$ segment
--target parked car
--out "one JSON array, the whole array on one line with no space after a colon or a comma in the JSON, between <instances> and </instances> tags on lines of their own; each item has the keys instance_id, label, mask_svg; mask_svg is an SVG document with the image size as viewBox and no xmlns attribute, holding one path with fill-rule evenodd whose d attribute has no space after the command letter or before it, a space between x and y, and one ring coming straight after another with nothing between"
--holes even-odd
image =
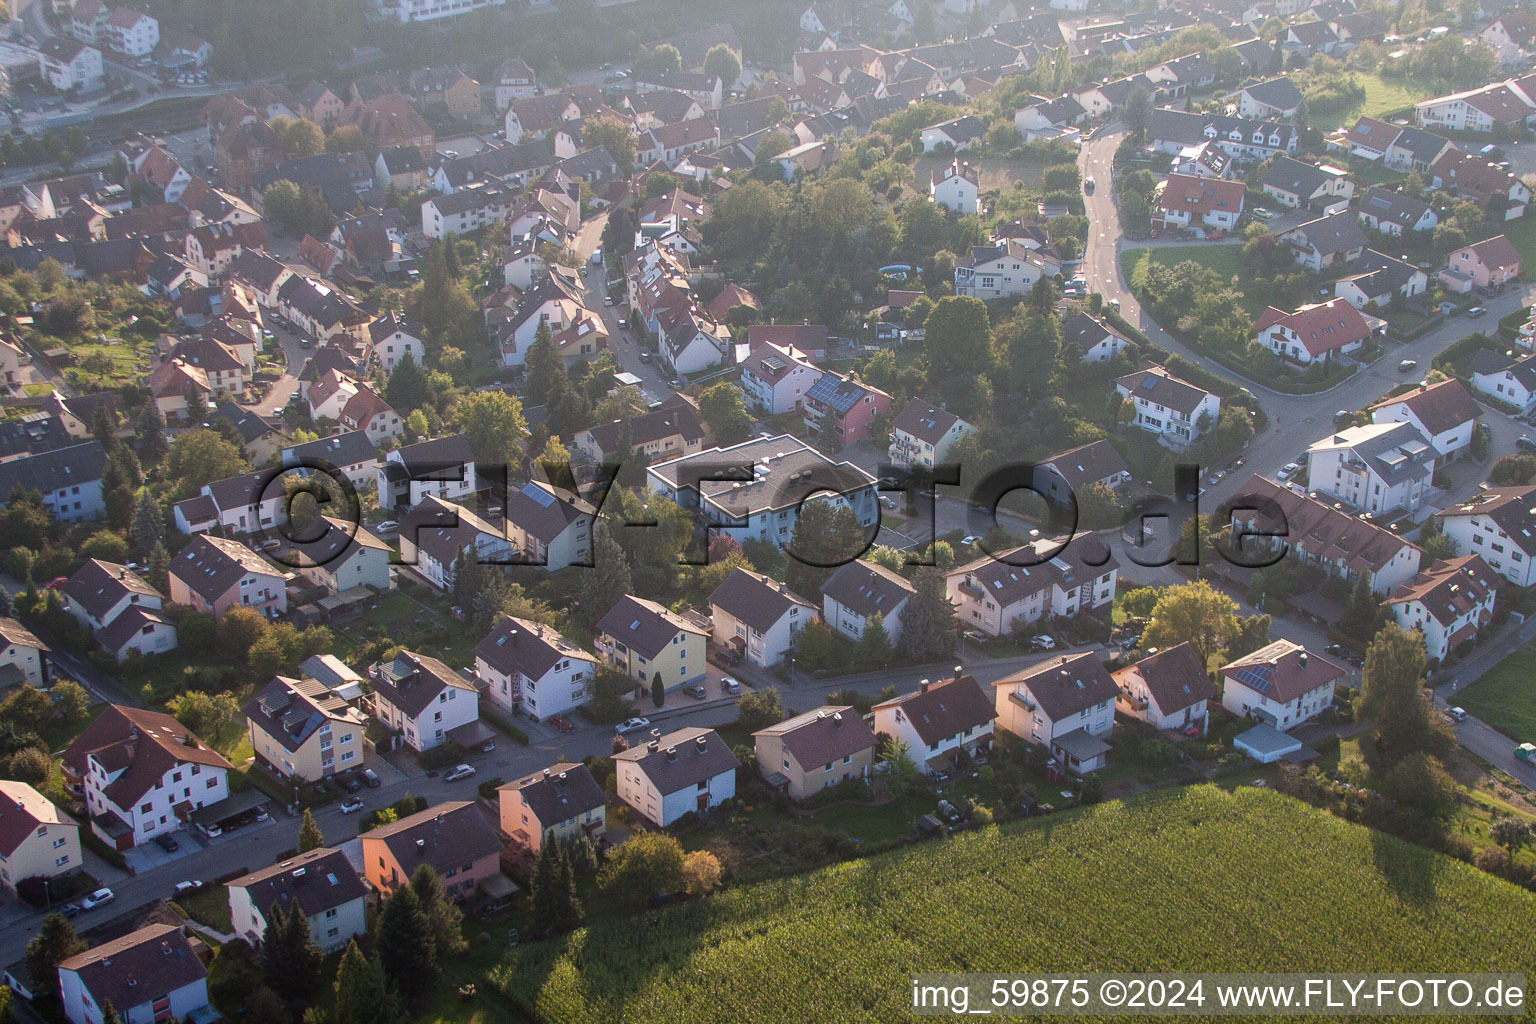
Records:
<instances>
[{"instance_id":1,"label":"parked car","mask_svg":"<svg viewBox=\"0 0 1536 1024\"><path fill-rule=\"evenodd\" d=\"M704 700L708 698L708 693L706 687L701 683L697 683L683 688L683 692L688 696L696 700Z\"/></svg>"},{"instance_id":2,"label":"parked car","mask_svg":"<svg viewBox=\"0 0 1536 1024\"><path fill-rule=\"evenodd\" d=\"M1449 719L1459 722L1467 720L1468 714L1464 709L1458 706L1453 706L1447 709L1446 714Z\"/></svg>"},{"instance_id":3,"label":"parked car","mask_svg":"<svg viewBox=\"0 0 1536 1024\"><path fill-rule=\"evenodd\" d=\"M1056 648L1057 644L1052 636L1044 634L1033 636L1030 640L1031 645L1036 649L1041 650L1052 650Z\"/></svg>"},{"instance_id":4,"label":"parked car","mask_svg":"<svg viewBox=\"0 0 1536 1024\"><path fill-rule=\"evenodd\" d=\"M648 364L652 361L651 353L647 350L642 349L639 356L641 363Z\"/></svg>"},{"instance_id":5,"label":"parked car","mask_svg":"<svg viewBox=\"0 0 1536 1024\"><path fill-rule=\"evenodd\" d=\"M720 684L723 692L731 694L739 693L741 689L741 685L739 681L733 677L729 676L721 677Z\"/></svg>"},{"instance_id":6,"label":"parked car","mask_svg":"<svg viewBox=\"0 0 1536 1024\"><path fill-rule=\"evenodd\" d=\"M452 769L445 777L445 781L449 782L453 782L475 775L477 770L474 766L467 764L459 764Z\"/></svg>"},{"instance_id":7,"label":"parked car","mask_svg":"<svg viewBox=\"0 0 1536 1024\"><path fill-rule=\"evenodd\" d=\"M1333 423L1339 424L1349 419L1354 415L1351 411L1344 409L1340 409L1335 412L1333 416Z\"/></svg>"},{"instance_id":8,"label":"parked car","mask_svg":"<svg viewBox=\"0 0 1536 1024\"><path fill-rule=\"evenodd\" d=\"M154 838L154 843L166 852L176 852L179 848L179 842L169 833L162 833Z\"/></svg>"},{"instance_id":9,"label":"parked car","mask_svg":"<svg viewBox=\"0 0 1536 1024\"><path fill-rule=\"evenodd\" d=\"M178 896L190 891L195 891L201 889L204 885L203 881L199 880L185 880L176 883L174 887L174 894Z\"/></svg>"},{"instance_id":10,"label":"parked car","mask_svg":"<svg viewBox=\"0 0 1536 1024\"><path fill-rule=\"evenodd\" d=\"M362 782L354 775L346 778L343 784L344 789L350 794L356 794L362 787Z\"/></svg>"},{"instance_id":11,"label":"parked car","mask_svg":"<svg viewBox=\"0 0 1536 1024\"><path fill-rule=\"evenodd\" d=\"M92 892L81 901L81 909L90 910L111 902L116 898L111 888L103 887Z\"/></svg>"},{"instance_id":12,"label":"parked car","mask_svg":"<svg viewBox=\"0 0 1536 1024\"><path fill-rule=\"evenodd\" d=\"M340 811L344 814L350 814L358 812L363 808L364 804L361 798L354 797L343 801L340 805Z\"/></svg>"},{"instance_id":13,"label":"parked car","mask_svg":"<svg viewBox=\"0 0 1536 1024\"><path fill-rule=\"evenodd\" d=\"M897 502L892 498L888 496L881 496L879 500L881 507L893 511L898 508Z\"/></svg>"},{"instance_id":14,"label":"parked car","mask_svg":"<svg viewBox=\"0 0 1536 1024\"><path fill-rule=\"evenodd\" d=\"M977 544L981 538L975 535L968 535L962 538L961 543L964 546L971 546Z\"/></svg>"},{"instance_id":15,"label":"parked car","mask_svg":"<svg viewBox=\"0 0 1536 1024\"><path fill-rule=\"evenodd\" d=\"M1264 207L1255 207L1252 211L1253 217L1261 221L1268 221L1273 219L1276 215L1274 212Z\"/></svg>"},{"instance_id":16,"label":"parked car","mask_svg":"<svg viewBox=\"0 0 1536 1024\"><path fill-rule=\"evenodd\" d=\"M1467 310L1466 316L1470 318L1475 318L1483 316L1488 310L1482 306L1474 306Z\"/></svg>"},{"instance_id":17,"label":"parked car","mask_svg":"<svg viewBox=\"0 0 1536 1024\"><path fill-rule=\"evenodd\" d=\"M1300 466L1295 462L1289 462L1282 467L1276 474L1276 479L1283 482L1288 480L1300 470Z\"/></svg>"},{"instance_id":18,"label":"parked car","mask_svg":"<svg viewBox=\"0 0 1536 1024\"><path fill-rule=\"evenodd\" d=\"M362 772L362 776L366 785L370 788L377 788L381 786L381 781L376 772L366 767Z\"/></svg>"},{"instance_id":19,"label":"parked car","mask_svg":"<svg viewBox=\"0 0 1536 1024\"><path fill-rule=\"evenodd\" d=\"M1528 435L1521 435L1516 441L1517 448L1526 453L1536 453L1536 440L1534 440Z\"/></svg>"},{"instance_id":20,"label":"parked car","mask_svg":"<svg viewBox=\"0 0 1536 1024\"><path fill-rule=\"evenodd\" d=\"M574 726L570 719L563 715L555 715L548 720L548 724L557 729L562 733L569 733L573 730Z\"/></svg>"},{"instance_id":21,"label":"parked car","mask_svg":"<svg viewBox=\"0 0 1536 1024\"><path fill-rule=\"evenodd\" d=\"M1085 193L1091 195L1094 193L1096 184L1094 177L1092 175L1085 177L1083 185Z\"/></svg>"},{"instance_id":22,"label":"parked car","mask_svg":"<svg viewBox=\"0 0 1536 1024\"><path fill-rule=\"evenodd\" d=\"M1400 372L1408 372L1417 368L1417 361L1413 359L1404 359L1400 361L1398 368Z\"/></svg>"},{"instance_id":23,"label":"parked car","mask_svg":"<svg viewBox=\"0 0 1536 1024\"><path fill-rule=\"evenodd\" d=\"M82 909L80 905L73 902L69 902L58 908L57 912L66 918L71 918L79 914Z\"/></svg>"},{"instance_id":24,"label":"parked car","mask_svg":"<svg viewBox=\"0 0 1536 1024\"><path fill-rule=\"evenodd\" d=\"M399 529L399 522L392 520L386 520L373 527L373 532L381 535L397 533Z\"/></svg>"},{"instance_id":25,"label":"parked car","mask_svg":"<svg viewBox=\"0 0 1536 1024\"><path fill-rule=\"evenodd\" d=\"M223 833L222 828L217 824L198 824L197 827L206 837L213 838L220 837Z\"/></svg>"},{"instance_id":26,"label":"parked car","mask_svg":"<svg viewBox=\"0 0 1536 1024\"><path fill-rule=\"evenodd\" d=\"M616 727L616 731L621 734L645 729L649 727L650 723L649 719L642 716L631 718L621 723Z\"/></svg>"}]
</instances>

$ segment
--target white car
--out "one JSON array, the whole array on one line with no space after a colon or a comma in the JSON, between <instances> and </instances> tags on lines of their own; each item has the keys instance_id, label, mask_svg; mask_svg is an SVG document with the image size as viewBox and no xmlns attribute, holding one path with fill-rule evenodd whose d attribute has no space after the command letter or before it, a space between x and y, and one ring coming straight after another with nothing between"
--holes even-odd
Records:
<instances>
[{"instance_id":1,"label":"white car","mask_svg":"<svg viewBox=\"0 0 1536 1024\"><path fill-rule=\"evenodd\" d=\"M195 891L200 889L204 886L204 882L200 880L185 880L175 884L174 889L174 894L178 896L190 891Z\"/></svg>"},{"instance_id":2,"label":"white car","mask_svg":"<svg viewBox=\"0 0 1536 1024\"><path fill-rule=\"evenodd\" d=\"M1055 649L1056 645L1054 638L1048 635L1041 634L1031 638L1031 644L1038 649L1045 650L1051 650Z\"/></svg>"},{"instance_id":3,"label":"white car","mask_svg":"<svg viewBox=\"0 0 1536 1024\"><path fill-rule=\"evenodd\" d=\"M115 895L110 888L104 887L98 889L91 893L81 901L82 910L90 910L94 908L115 901Z\"/></svg>"},{"instance_id":4,"label":"white car","mask_svg":"<svg viewBox=\"0 0 1536 1024\"><path fill-rule=\"evenodd\" d=\"M740 682L733 677L725 676L720 679L721 690L726 693L733 694L739 693L741 688Z\"/></svg>"},{"instance_id":5,"label":"white car","mask_svg":"<svg viewBox=\"0 0 1536 1024\"><path fill-rule=\"evenodd\" d=\"M359 798L351 798L343 801L340 805L340 811L344 814L351 814L360 811L364 806L363 801Z\"/></svg>"},{"instance_id":6,"label":"white car","mask_svg":"<svg viewBox=\"0 0 1536 1024\"><path fill-rule=\"evenodd\" d=\"M1277 480L1282 481L1287 481L1299 471L1300 467L1296 462L1291 462L1284 465L1276 475Z\"/></svg>"},{"instance_id":7,"label":"white car","mask_svg":"<svg viewBox=\"0 0 1536 1024\"><path fill-rule=\"evenodd\" d=\"M388 534L397 533L399 529L399 522L392 520L387 520L378 524L373 528L373 532L377 534Z\"/></svg>"},{"instance_id":8,"label":"white car","mask_svg":"<svg viewBox=\"0 0 1536 1024\"><path fill-rule=\"evenodd\" d=\"M962 538L961 543L964 546L972 546L979 542L981 538L975 535L968 535Z\"/></svg>"},{"instance_id":9,"label":"white car","mask_svg":"<svg viewBox=\"0 0 1536 1024\"><path fill-rule=\"evenodd\" d=\"M641 730L649 727L650 723L648 718L642 717L634 717L621 723L616 727L616 731L620 734Z\"/></svg>"},{"instance_id":10,"label":"white car","mask_svg":"<svg viewBox=\"0 0 1536 1024\"><path fill-rule=\"evenodd\" d=\"M1452 706L1446 710L1447 717L1453 721L1460 722L1467 720L1468 714L1464 709L1458 706Z\"/></svg>"},{"instance_id":11,"label":"white car","mask_svg":"<svg viewBox=\"0 0 1536 1024\"><path fill-rule=\"evenodd\" d=\"M468 764L460 764L453 768L446 776L444 781L453 782L472 776L476 773L476 768Z\"/></svg>"}]
</instances>

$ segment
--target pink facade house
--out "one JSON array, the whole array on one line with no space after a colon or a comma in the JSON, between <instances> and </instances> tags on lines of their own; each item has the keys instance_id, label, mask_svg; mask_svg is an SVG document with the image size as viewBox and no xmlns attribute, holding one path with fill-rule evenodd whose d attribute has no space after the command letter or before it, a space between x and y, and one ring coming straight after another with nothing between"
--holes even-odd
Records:
<instances>
[{"instance_id":1,"label":"pink facade house","mask_svg":"<svg viewBox=\"0 0 1536 1024\"><path fill-rule=\"evenodd\" d=\"M1438 273L1438 278L1449 290L1465 294L1475 288L1497 289L1518 277L1521 268L1520 255L1505 235L1501 234L1480 242L1462 247L1449 255L1446 268Z\"/></svg>"},{"instance_id":2,"label":"pink facade house","mask_svg":"<svg viewBox=\"0 0 1536 1024\"><path fill-rule=\"evenodd\" d=\"M878 417L889 416L893 398L881 390L850 377L827 371L814 383L804 397L804 422L811 437L827 436L840 448L869 437L873 421Z\"/></svg>"}]
</instances>

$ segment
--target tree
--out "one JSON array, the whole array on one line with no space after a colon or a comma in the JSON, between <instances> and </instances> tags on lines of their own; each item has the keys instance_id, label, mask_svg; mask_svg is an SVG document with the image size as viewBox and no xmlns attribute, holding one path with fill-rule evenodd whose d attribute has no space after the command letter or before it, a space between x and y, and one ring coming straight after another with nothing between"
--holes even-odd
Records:
<instances>
[{"instance_id":1,"label":"tree","mask_svg":"<svg viewBox=\"0 0 1536 1024\"><path fill-rule=\"evenodd\" d=\"M268 912L260 950L261 963L267 985L285 999L292 1002L309 998L319 989L324 954L311 936L308 918L296 902L285 910L281 903L275 901Z\"/></svg>"},{"instance_id":2,"label":"tree","mask_svg":"<svg viewBox=\"0 0 1536 1024\"><path fill-rule=\"evenodd\" d=\"M815 594L838 567L856 559L868 548L871 539L851 508L815 498L801 504L789 545L784 549L788 559L786 582L790 589L799 594Z\"/></svg>"},{"instance_id":3,"label":"tree","mask_svg":"<svg viewBox=\"0 0 1536 1024\"><path fill-rule=\"evenodd\" d=\"M305 808L297 840L297 852L304 853L324 846L325 842L323 834L313 817L310 809Z\"/></svg>"},{"instance_id":4,"label":"tree","mask_svg":"<svg viewBox=\"0 0 1536 1024\"><path fill-rule=\"evenodd\" d=\"M79 554L84 559L94 559L106 562L120 564L127 560L128 544L122 537L110 530L104 529L93 533L80 545Z\"/></svg>"},{"instance_id":5,"label":"tree","mask_svg":"<svg viewBox=\"0 0 1536 1024\"><path fill-rule=\"evenodd\" d=\"M425 371L415 360L413 355L407 354L395 367L386 383L384 396L390 406L403 413L410 413L433 401L432 391Z\"/></svg>"},{"instance_id":6,"label":"tree","mask_svg":"<svg viewBox=\"0 0 1536 1024\"><path fill-rule=\"evenodd\" d=\"M730 91L740 77L742 70L741 61L730 47L722 43L711 47L706 54L703 69L704 73L720 79L724 90Z\"/></svg>"},{"instance_id":7,"label":"tree","mask_svg":"<svg viewBox=\"0 0 1536 1024\"><path fill-rule=\"evenodd\" d=\"M1363 637L1374 637L1381 626L1387 621L1388 612L1380 603L1365 573L1360 573L1356 579L1345 607L1345 613L1339 623L1340 628L1351 636Z\"/></svg>"},{"instance_id":8,"label":"tree","mask_svg":"<svg viewBox=\"0 0 1536 1024\"><path fill-rule=\"evenodd\" d=\"M1166 588L1153 609L1142 640L1143 646L1165 649L1186 641L1193 644L1203 666L1230 646L1238 633L1237 603L1203 581Z\"/></svg>"},{"instance_id":9,"label":"tree","mask_svg":"<svg viewBox=\"0 0 1536 1024\"><path fill-rule=\"evenodd\" d=\"M643 907L653 896L673 893L682 888L684 855L679 840L666 833L647 831L634 835L613 852L598 876L598 886L615 905L633 909Z\"/></svg>"},{"instance_id":10,"label":"tree","mask_svg":"<svg viewBox=\"0 0 1536 1024\"><path fill-rule=\"evenodd\" d=\"M959 629L954 609L946 594L944 580L935 567L925 566L918 569L913 578L915 592L908 601L908 608L903 614L901 635L898 641L898 648L904 656L916 660L928 660L952 654L958 641Z\"/></svg>"},{"instance_id":11,"label":"tree","mask_svg":"<svg viewBox=\"0 0 1536 1024\"><path fill-rule=\"evenodd\" d=\"M780 693L776 688L756 689L740 698L738 705L738 726L749 734L783 721L786 716Z\"/></svg>"},{"instance_id":12,"label":"tree","mask_svg":"<svg viewBox=\"0 0 1536 1024\"><path fill-rule=\"evenodd\" d=\"M36 746L26 746L15 752L11 757L8 764L7 773L10 778L29 784L35 788L45 784L53 768L53 761L47 752Z\"/></svg>"},{"instance_id":13,"label":"tree","mask_svg":"<svg viewBox=\"0 0 1536 1024\"><path fill-rule=\"evenodd\" d=\"M712 443L717 446L724 447L736 444L747 439L752 432L753 418L747 410L741 388L734 383L722 381L704 389L699 398L699 414L710 431Z\"/></svg>"},{"instance_id":14,"label":"tree","mask_svg":"<svg viewBox=\"0 0 1536 1024\"><path fill-rule=\"evenodd\" d=\"M327 152L337 153L366 152L370 145L366 136L359 127L349 125L341 125L334 129L326 141L325 147Z\"/></svg>"},{"instance_id":15,"label":"tree","mask_svg":"<svg viewBox=\"0 0 1536 1024\"><path fill-rule=\"evenodd\" d=\"M917 791L919 779L918 768L904 741L894 739L886 745L884 760L887 766L887 776L893 797L903 804Z\"/></svg>"},{"instance_id":16,"label":"tree","mask_svg":"<svg viewBox=\"0 0 1536 1024\"><path fill-rule=\"evenodd\" d=\"M1505 816L1494 820L1489 826L1489 836L1491 840L1507 850L1512 855L1522 848L1532 843L1536 836L1530 823L1516 817Z\"/></svg>"},{"instance_id":17,"label":"tree","mask_svg":"<svg viewBox=\"0 0 1536 1024\"><path fill-rule=\"evenodd\" d=\"M677 47L671 44L663 44L648 50L643 47L634 60L632 66L642 69L673 72L682 71L681 56Z\"/></svg>"},{"instance_id":18,"label":"tree","mask_svg":"<svg viewBox=\"0 0 1536 1024\"><path fill-rule=\"evenodd\" d=\"M152 396L145 399L143 408L136 421L136 446L142 461L150 464L157 463L164 458L169 446L165 436L166 424L157 401Z\"/></svg>"},{"instance_id":19,"label":"tree","mask_svg":"<svg viewBox=\"0 0 1536 1024\"><path fill-rule=\"evenodd\" d=\"M136 504L131 533L135 548L142 553L146 553L163 540L165 533L165 520L163 508L150 490L145 489L140 495Z\"/></svg>"},{"instance_id":20,"label":"tree","mask_svg":"<svg viewBox=\"0 0 1536 1024\"><path fill-rule=\"evenodd\" d=\"M967 296L946 296L938 301L925 324L925 349L928 355L932 380L944 382L946 399L955 400L962 394L961 387L991 369L992 358L990 318L985 304L979 299Z\"/></svg>"},{"instance_id":21,"label":"tree","mask_svg":"<svg viewBox=\"0 0 1536 1024\"><path fill-rule=\"evenodd\" d=\"M89 695L81 684L71 679L57 679L49 689L58 716L66 723L73 723L83 718L89 711Z\"/></svg>"},{"instance_id":22,"label":"tree","mask_svg":"<svg viewBox=\"0 0 1536 1024\"><path fill-rule=\"evenodd\" d=\"M334 984L335 999L330 1024L403 1024L405 1017L404 1010L390 991L378 959L364 956L354 940L350 941L341 959Z\"/></svg>"},{"instance_id":23,"label":"tree","mask_svg":"<svg viewBox=\"0 0 1536 1024\"><path fill-rule=\"evenodd\" d=\"M430 924L412 887L404 884L384 901L379 920L376 942L379 960L386 976L395 980L408 1001L413 1001L431 991L437 982L440 968Z\"/></svg>"},{"instance_id":24,"label":"tree","mask_svg":"<svg viewBox=\"0 0 1536 1024\"><path fill-rule=\"evenodd\" d=\"M583 144L590 147L600 147L606 150L616 163L620 173L626 176L632 172L636 155L636 140L632 130L617 119L609 115L602 115L583 122L582 133Z\"/></svg>"},{"instance_id":25,"label":"tree","mask_svg":"<svg viewBox=\"0 0 1536 1024\"><path fill-rule=\"evenodd\" d=\"M111 1000L105 1000L102 1005L102 1015L101 1024L122 1024L121 1019L116 1010Z\"/></svg>"},{"instance_id":26,"label":"tree","mask_svg":"<svg viewBox=\"0 0 1536 1024\"><path fill-rule=\"evenodd\" d=\"M683 888L690 895L705 895L717 888L720 882L722 871L719 860L714 854L704 850L696 850L687 854L682 865Z\"/></svg>"},{"instance_id":27,"label":"tree","mask_svg":"<svg viewBox=\"0 0 1536 1024\"><path fill-rule=\"evenodd\" d=\"M56 1004L61 996L57 968L59 963L86 950L89 945L78 936L70 922L60 914L52 914L45 918L38 932L28 943L25 949L24 958L29 977L33 980L33 990L41 1000Z\"/></svg>"},{"instance_id":28,"label":"tree","mask_svg":"<svg viewBox=\"0 0 1536 1024\"><path fill-rule=\"evenodd\" d=\"M218 433L207 429L194 429L181 434L171 446L167 460L167 469L171 477L178 482L178 493L188 496L196 494L204 483L224 479L249 471L250 466L241 451Z\"/></svg>"},{"instance_id":29,"label":"tree","mask_svg":"<svg viewBox=\"0 0 1536 1024\"><path fill-rule=\"evenodd\" d=\"M478 466L508 466L516 463L515 454L528 431L520 401L501 390L469 394L454 407L454 421L465 434Z\"/></svg>"},{"instance_id":30,"label":"tree","mask_svg":"<svg viewBox=\"0 0 1536 1024\"><path fill-rule=\"evenodd\" d=\"M893 650L888 633L884 626L882 613L876 612L866 618L863 631L855 645L854 655L855 663L862 670L884 668L889 662Z\"/></svg>"},{"instance_id":31,"label":"tree","mask_svg":"<svg viewBox=\"0 0 1536 1024\"><path fill-rule=\"evenodd\" d=\"M429 864L421 864L413 872L410 881L430 926L439 962L460 954L468 947L461 933L463 915L457 905L447 898L440 877Z\"/></svg>"},{"instance_id":32,"label":"tree","mask_svg":"<svg viewBox=\"0 0 1536 1024\"><path fill-rule=\"evenodd\" d=\"M551 835L546 835L532 878L530 898L534 924L539 931L562 930L574 926L580 919L580 907L576 896L573 879L558 844Z\"/></svg>"},{"instance_id":33,"label":"tree","mask_svg":"<svg viewBox=\"0 0 1536 1024\"><path fill-rule=\"evenodd\" d=\"M1437 753L1446 749L1446 737L1422 689L1426 658L1422 636L1415 631L1406 631L1395 623L1390 623L1377 634L1368 647L1363 672L1359 716L1373 722L1375 763L1384 768L1415 752Z\"/></svg>"},{"instance_id":34,"label":"tree","mask_svg":"<svg viewBox=\"0 0 1536 1024\"><path fill-rule=\"evenodd\" d=\"M582 579L584 607L594 623L611 609L623 597L634 590L630 570L623 551L613 536L608 519L598 519L594 527L592 552L593 568L583 573Z\"/></svg>"},{"instance_id":35,"label":"tree","mask_svg":"<svg viewBox=\"0 0 1536 1024\"><path fill-rule=\"evenodd\" d=\"M656 708L660 708L664 706L665 702L665 685L660 673L657 673L653 681L650 693L653 704Z\"/></svg>"},{"instance_id":36,"label":"tree","mask_svg":"<svg viewBox=\"0 0 1536 1024\"><path fill-rule=\"evenodd\" d=\"M1138 138L1144 135L1152 103L1150 95L1144 87L1138 85L1132 89L1127 98L1124 110L1124 119L1132 134Z\"/></svg>"}]
</instances>

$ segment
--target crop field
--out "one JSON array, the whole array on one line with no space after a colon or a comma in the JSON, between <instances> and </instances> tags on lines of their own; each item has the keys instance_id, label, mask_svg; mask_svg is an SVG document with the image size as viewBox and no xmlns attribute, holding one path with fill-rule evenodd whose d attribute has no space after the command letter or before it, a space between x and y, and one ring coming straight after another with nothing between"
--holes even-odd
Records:
<instances>
[{"instance_id":1,"label":"crop field","mask_svg":"<svg viewBox=\"0 0 1536 1024\"><path fill-rule=\"evenodd\" d=\"M918 971L1378 971L1536 971L1536 896L1459 862L1351 824L1269 791L1247 788L1231 793L1205 785L976 832L784 880L762 883L516 948L486 979L513 1005L550 1024L733 1021L890 1021L910 1019L909 974Z\"/></svg>"}]
</instances>

